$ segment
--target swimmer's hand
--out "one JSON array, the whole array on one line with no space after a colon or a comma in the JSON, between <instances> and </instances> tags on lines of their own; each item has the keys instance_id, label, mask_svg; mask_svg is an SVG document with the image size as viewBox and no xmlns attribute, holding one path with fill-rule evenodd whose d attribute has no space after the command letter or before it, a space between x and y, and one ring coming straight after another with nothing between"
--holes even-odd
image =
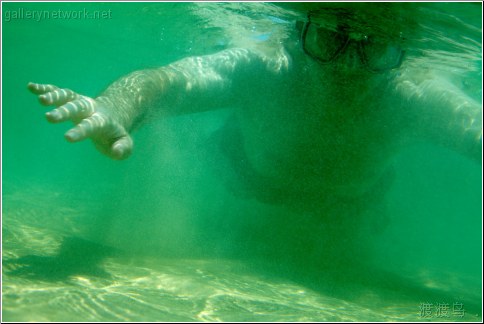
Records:
<instances>
[{"instance_id":1,"label":"swimmer's hand","mask_svg":"<svg viewBox=\"0 0 484 324\"><path fill-rule=\"evenodd\" d=\"M133 146L133 142L126 129L109 114L111 103L105 98L101 98L94 99L74 92L68 89L62 89L52 85L44 84L29 83L28 88L31 92L37 95L42 105L47 106L56 106L56 108L46 113L47 120L52 123L58 123L70 120L76 125L65 133L65 138L70 142L78 142L87 138L91 138L98 150L104 154L114 159L119 160L127 158L131 153Z\"/></svg>"}]
</instances>

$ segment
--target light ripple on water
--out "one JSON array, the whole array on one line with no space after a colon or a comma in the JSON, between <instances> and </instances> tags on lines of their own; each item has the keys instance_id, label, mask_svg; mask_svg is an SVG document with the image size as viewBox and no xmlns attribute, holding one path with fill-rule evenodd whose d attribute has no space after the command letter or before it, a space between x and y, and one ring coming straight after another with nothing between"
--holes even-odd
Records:
<instances>
[{"instance_id":1,"label":"light ripple on water","mask_svg":"<svg viewBox=\"0 0 484 324\"><path fill-rule=\"evenodd\" d=\"M245 267L238 262L218 260L156 260L152 259L132 260L110 258L104 262L103 267L113 278L108 279L102 278L78 276L71 277L67 282L36 281L17 278L4 274L3 301L3 315L5 320L12 321L192 321L388 321L418 320L418 304L412 303L403 304L399 307L371 307L324 295L290 282L273 281L241 270ZM217 271L217 264L223 263L223 271Z\"/></svg>"},{"instance_id":2,"label":"light ripple on water","mask_svg":"<svg viewBox=\"0 0 484 324\"><path fill-rule=\"evenodd\" d=\"M55 255L65 237L76 233L76 228L67 228L76 221L67 222L61 232L48 222L69 218L63 214L70 213L73 219L80 218L85 211L64 209L62 202L52 195L36 195L27 191L24 196L18 194L4 195L3 234L3 293L2 316L5 321L211 321L418 321L421 300L393 299L396 292L386 292L382 289L354 284L342 288L346 294L335 294L330 291L309 289L306 284L296 283L288 279L269 276L263 271L239 261L219 259L159 259L144 257L111 256L102 260L100 267L105 273L100 275L78 274L57 280L39 277L34 278L12 275L23 266L10 261L31 254L50 256ZM443 279L433 273L413 274L424 285L438 285L445 282L457 290L464 291L463 286L468 287L462 278L450 275ZM480 321L481 314L467 314L465 320ZM59 209L48 209L54 202L59 205ZM321 279L326 280L322 272ZM471 296L474 300L480 296Z\"/></svg>"},{"instance_id":3,"label":"light ripple on water","mask_svg":"<svg viewBox=\"0 0 484 324\"><path fill-rule=\"evenodd\" d=\"M110 260L104 264L104 268L113 276L113 281L95 278L73 277L67 284L63 282L57 283L14 279L5 274L3 315L5 320L30 321L46 320L51 321L184 321L300 321L306 320L329 321L355 320L363 318L370 320L387 320L396 319L390 314L381 314L349 302L317 294L295 284L272 282L250 274L240 274L237 270L240 266L237 262L225 261L226 265L230 265L232 272L217 273L209 280L192 269L193 265L202 270L206 267L213 267L210 261L192 260L164 260L168 263L152 260L149 268L136 266L123 260ZM144 272L143 277L138 277L140 272Z\"/></svg>"}]
</instances>

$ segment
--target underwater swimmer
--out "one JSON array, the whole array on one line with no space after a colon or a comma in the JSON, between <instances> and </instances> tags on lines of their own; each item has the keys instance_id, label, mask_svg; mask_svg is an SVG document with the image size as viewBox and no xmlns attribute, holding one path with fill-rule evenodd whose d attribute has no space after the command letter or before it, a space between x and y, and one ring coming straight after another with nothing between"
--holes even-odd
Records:
<instances>
[{"instance_id":1,"label":"underwater swimmer","mask_svg":"<svg viewBox=\"0 0 484 324\"><path fill-rule=\"evenodd\" d=\"M133 143L131 132L152 118L199 112L224 107L234 107L235 117L230 120L230 128L235 128L242 157L247 160L248 174L261 176L263 183L285 192L316 193L320 197L331 195L346 197L360 197L374 188L386 174L393 154L413 139L427 139L480 161L482 132L481 105L442 77L429 71L413 70L406 65L402 41L397 37L383 41L372 38L370 34L350 29L343 23L330 30L318 21L318 11L310 11L305 22L298 23L297 37L290 39L284 48L269 55L265 52L247 48L233 48L202 57L189 57L160 68L135 71L114 82L98 97L92 98L51 85L29 83L28 89L39 96L42 105L58 107L47 113L47 119L54 123L72 121L76 125L64 135L69 142L77 142L90 137L99 151L114 159L125 159L132 153Z\"/></svg>"}]
</instances>

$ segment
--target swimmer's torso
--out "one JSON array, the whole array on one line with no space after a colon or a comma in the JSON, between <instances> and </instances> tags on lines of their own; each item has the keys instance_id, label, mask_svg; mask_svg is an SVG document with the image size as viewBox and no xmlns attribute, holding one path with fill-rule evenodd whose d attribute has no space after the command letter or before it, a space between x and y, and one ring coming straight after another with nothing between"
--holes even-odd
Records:
<instances>
[{"instance_id":1,"label":"swimmer's torso","mask_svg":"<svg viewBox=\"0 0 484 324\"><path fill-rule=\"evenodd\" d=\"M399 140L404 120L394 113L399 109L393 101L388 75L382 76L369 75L366 71L355 74L338 72L333 68L321 68L317 66L295 66L289 73L294 74L280 79L280 83L274 79L263 81L249 92L242 96L238 112L245 152L251 165L259 174L272 178L275 184L305 191L330 192L345 196L358 196L370 189L385 171L389 159Z\"/></svg>"}]
</instances>

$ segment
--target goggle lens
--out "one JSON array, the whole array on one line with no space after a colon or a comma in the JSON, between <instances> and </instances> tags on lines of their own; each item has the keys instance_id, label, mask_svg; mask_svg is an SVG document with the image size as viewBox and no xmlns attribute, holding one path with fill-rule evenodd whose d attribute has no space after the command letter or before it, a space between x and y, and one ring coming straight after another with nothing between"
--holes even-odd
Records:
<instances>
[{"instance_id":1,"label":"goggle lens","mask_svg":"<svg viewBox=\"0 0 484 324\"><path fill-rule=\"evenodd\" d=\"M362 59L370 70L377 71L382 71L397 68L401 65L401 63L403 56L403 51L398 44L391 44L380 42L376 42L371 40L364 41L360 43L360 48Z\"/></svg>"},{"instance_id":2,"label":"goggle lens","mask_svg":"<svg viewBox=\"0 0 484 324\"><path fill-rule=\"evenodd\" d=\"M319 27L317 24L310 24L307 27L305 38L305 51L310 55L316 58L323 63L328 63L332 61L343 48L349 38L341 33L324 28Z\"/></svg>"},{"instance_id":3,"label":"goggle lens","mask_svg":"<svg viewBox=\"0 0 484 324\"><path fill-rule=\"evenodd\" d=\"M302 31L302 40L303 48L306 53L320 62L324 64L331 63L346 47L349 42L349 35L342 31L334 31L330 29L322 27L315 23L307 22ZM358 44L358 51L362 62L371 72L381 72L400 67L403 58L404 52L399 44L390 44L387 42L381 42L375 41L366 37L365 39L356 41Z\"/></svg>"}]
</instances>

